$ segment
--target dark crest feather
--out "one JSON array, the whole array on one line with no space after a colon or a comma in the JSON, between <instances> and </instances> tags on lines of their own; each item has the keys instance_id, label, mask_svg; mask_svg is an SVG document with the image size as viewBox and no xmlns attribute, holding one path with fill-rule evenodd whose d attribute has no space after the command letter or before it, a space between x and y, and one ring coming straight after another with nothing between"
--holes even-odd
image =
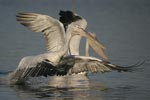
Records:
<instances>
[{"instance_id":1,"label":"dark crest feather","mask_svg":"<svg viewBox=\"0 0 150 100\"><path fill-rule=\"evenodd\" d=\"M71 23L82 19L81 17L76 15L71 11L67 10L68 11L64 11L60 10L59 15L60 15L59 20L61 22L62 22L65 28Z\"/></svg>"}]
</instances>

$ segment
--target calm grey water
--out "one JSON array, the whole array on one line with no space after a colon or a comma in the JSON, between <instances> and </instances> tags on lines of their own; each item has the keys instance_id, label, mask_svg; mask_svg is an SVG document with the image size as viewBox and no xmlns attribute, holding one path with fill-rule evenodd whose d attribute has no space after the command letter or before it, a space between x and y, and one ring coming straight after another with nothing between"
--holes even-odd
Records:
<instances>
[{"instance_id":1,"label":"calm grey water","mask_svg":"<svg viewBox=\"0 0 150 100\"><path fill-rule=\"evenodd\" d=\"M0 99L3 100L44 100L95 100L150 100L150 59L150 0L85 0L22 0L0 0L0 62ZM25 86L12 86L8 85L2 80L6 78L5 72L14 70L17 66L21 58L28 55L34 55L42 53L46 51L45 47L45 43L44 39L40 33L34 33L17 23L15 19L15 15L19 12L33 12L45 14L58 18L58 13L60 9L65 10L73 10L84 17L88 22L87 31L95 32L98 38L107 48L106 52L111 60L112 63L119 64L124 66L136 63L138 61L144 60L146 61L140 68L133 72L119 73L117 72L90 74L86 77L79 79L74 78L68 85L74 84L76 87L72 88L66 87L62 88L42 87L38 88L34 88L31 86L23 87ZM83 50L85 39L82 40L83 43L81 47L81 54L84 55L84 48ZM98 57L92 50L91 51L92 56Z\"/></svg>"}]
</instances>

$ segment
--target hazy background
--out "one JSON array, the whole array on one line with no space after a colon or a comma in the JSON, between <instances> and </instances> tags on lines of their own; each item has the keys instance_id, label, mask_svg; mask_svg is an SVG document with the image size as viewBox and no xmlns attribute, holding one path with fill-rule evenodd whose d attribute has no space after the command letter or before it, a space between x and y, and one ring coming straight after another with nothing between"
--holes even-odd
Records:
<instances>
[{"instance_id":1,"label":"hazy background","mask_svg":"<svg viewBox=\"0 0 150 100\"><path fill-rule=\"evenodd\" d=\"M22 57L29 55L34 55L42 53L46 51L45 46L45 41L41 34L32 32L23 26L19 24L16 20L16 14L20 12L32 12L44 14L49 15L56 18L59 18L58 14L60 10L70 10L74 11L85 18L87 20L88 24L87 30L96 33L97 37L107 48L106 52L109 57L113 63L124 65L129 65L141 60L146 60L145 64L142 66L143 70L132 73L125 73L121 74L116 73L100 74L90 74L89 76L91 80L99 81L105 84L109 87L115 88L114 90L106 92L98 92L94 90L90 90L90 93L96 93L101 95L105 98L109 100L149 100L150 87L149 86L150 82L149 78L150 72L150 26L150 0L0 0L0 71L8 71L13 70L17 67L18 63ZM3 90L8 90L3 87L2 91L3 96L3 98L7 98L7 93L4 93ZM84 44L82 44L81 50L81 54L84 55L84 49L83 51ZM116 88L121 86L128 86L120 89ZM98 57L98 56L91 51L92 55ZM111 97L106 97L109 95Z\"/></svg>"}]
</instances>

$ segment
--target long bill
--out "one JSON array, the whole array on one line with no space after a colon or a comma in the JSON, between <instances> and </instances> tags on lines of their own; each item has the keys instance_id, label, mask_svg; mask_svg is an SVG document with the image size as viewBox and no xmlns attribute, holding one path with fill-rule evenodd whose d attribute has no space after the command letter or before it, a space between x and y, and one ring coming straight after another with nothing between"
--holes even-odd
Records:
<instances>
[{"instance_id":1,"label":"long bill","mask_svg":"<svg viewBox=\"0 0 150 100\"><path fill-rule=\"evenodd\" d=\"M95 52L105 60L108 61L108 57L107 56L104 52L104 50L106 50L105 46L102 45L93 35L88 33L88 32L81 28L79 28L83 31L81 31L82 35L83 36L87 38L88 42L88 44L92 47Z\"/></svg>"}]
</instances>

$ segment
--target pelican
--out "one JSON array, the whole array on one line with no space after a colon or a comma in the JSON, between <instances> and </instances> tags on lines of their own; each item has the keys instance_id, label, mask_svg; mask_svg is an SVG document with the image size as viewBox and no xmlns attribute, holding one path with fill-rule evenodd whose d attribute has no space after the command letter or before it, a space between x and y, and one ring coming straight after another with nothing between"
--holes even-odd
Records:
<instances>
[{"instance_id":1,"label":"pelican","mask_svg":"<svg viewBox=\"0 0 150 100\"><path fill-rule=\"evenodd\" d=\"M93 72L91 73L100 72L108 72L113 70L122 71L129 71L131 67L123 67L98 59L94 57L90 57L75 55L66 55L69 49L69 46L71 38L77 35L83 36L84 37L91 41L94 45L95 46L99 47L99 45L98 41L97 41L81 27L73 22L67 26L67 29L65 29L63 24L58 20L50 16L34 13L19 13L17 16L17 21L21 22L20 23L28 28L34 32L42 32L47 42L48 53L41 54L34 56L29 56L22 58L16 70L9 75L11 83L18 84L24 82L30 77L34 77L43 76L47 77L48 76L55 76L68 75L77 74L81 72Z\"/></svg>"},{"instance_id":2,"label":"pelican","mask_svg":"<svg viewBox=\"0 0 150 100\"><path fill-rule=\"evenodd\" d=\"M79 14L74 13L71 11L62 11L62 9L59 13L60 16L59 21L63 23L65 30L67 29L68 25L72 23L72 22L76 25L77 25L83 29L85 30L87 26L87 22L83 17L78 15ZM103 44L99 42L98 45L99 45L97 49L97 45L96 47L93 42L88 39L86 41L86 49L85 51L87 56L89 56L89 46L93 48L95 52L105 60L108 61L108 57L107 56L104 52L106 48L106 47L102 45ZM77 35L73 37L72 37L70 41L69 49L69 53L73 55L80 55L79 52L80 41L82 37L81 35ZM96 41L98 41L95 34L94 33L90 33L92 37L93 36L94 37ZM69 33L72 34L74 33ZM74 32L73 30L72 32Z\"/></svg>"}]
</instances>

